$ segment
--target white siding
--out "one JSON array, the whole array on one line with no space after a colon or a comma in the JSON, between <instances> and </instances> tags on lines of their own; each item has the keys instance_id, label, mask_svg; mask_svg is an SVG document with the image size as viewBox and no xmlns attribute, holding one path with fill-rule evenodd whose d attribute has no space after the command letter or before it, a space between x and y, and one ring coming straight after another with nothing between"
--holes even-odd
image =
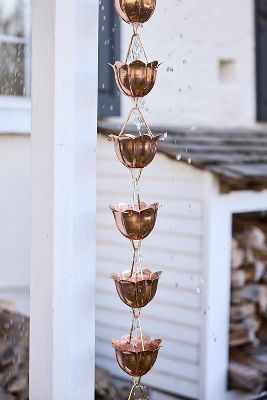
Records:
<instances>
[{"instance_id":1,"label":"white siding","mask_svg":"<svg viewBox=\"0 0 267 400\"><path fill-rule=\"evenodd\" d=\"M29 291L30 269L30 135L14 134L6 135L0 134L0 223L0 299L6 299L14 302L18 310L27 314L29 313Z\"/></svg>"},{"instance_id":2,"label":"white siding","mask_svg":"<svg viewBox=\"0 0 267 400\"><path fill-rule=\"evenodd\" d=\"M169 0L167 1L158 1L154 15L141 31L142 38L150 61L155 60L162 62L154 89L145 99L146 104L149 109L148 122L156 126L193 126L255 126L256 94L255 83L254 0L207 0L203 1L189 0ZM122 49L121 58L124 59L129 42L131 30L129 24L122 24ZM129 98L122 96L123 116L129 111ZM230 64L228 77L224 80L221 64L225 62Z\"/></svg>"},{"instance_id":3,"label":"white siding","mask_svg":"<svg viewBox=\"0 0 267 400\"><path fill-rule=\"evenodd\" d=\"M142 249L143 263L150 268L163 271L156 297L142 312L143 329L147 333L163 339L163 346L154 369L142 380L148 384L169 391L195 398L199 397L201 370L200 350L203 313L202 308L202 273L204 266L203 242L204 218L204 199L205 193L203 189L205 174L193 168L158 154L152 164L144 170L140 183L142 199L147 202L159 201L162 206L159 211L157 223L154 230L148 238L144 240ZM96 320L97 330L96 350L98 363L110 369L114 375L124 376L117 365L110 342L112 338L116 338L128 333L131 321L130 309L121 302L116 293L115 285L110 278L111 273L129 269L132 254L130 243L118 232L111 212L108 208L109 204L131 201L132 188L129 171L117 160L112 143L102 136L99 136L98 151L97 190L98 194L97 225L97 306Z\"/></svg>"}]
</instances>

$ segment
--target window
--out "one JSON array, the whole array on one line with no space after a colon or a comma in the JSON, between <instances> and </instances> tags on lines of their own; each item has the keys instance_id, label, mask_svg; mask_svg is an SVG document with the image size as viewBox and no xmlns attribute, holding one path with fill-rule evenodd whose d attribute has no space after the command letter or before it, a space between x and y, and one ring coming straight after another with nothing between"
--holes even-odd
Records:
<instances>
[{"instance_id":1,"label":"window","mask_svg":"<svg viewBox=\"0 0 267 400\"><path fill-rule=\"evenodd\" d=\"M108 64L120 59L120 21L114 9L113 0L99 0L99 63L98 100L98 116L101 117L120 115L120 102L119 91L116 84L113 71L111 67Z\"/></svg>"},{"instance_id":2,"label":"window","mask_svg":"<svg viewBox=\"0 0 267 400\"><path fill-rule=\"evenodd\" d=\"M30 96L30 16L30 0L2 0L0 3L0 96Z\"/></svg>"},{"instance_id":3,"label":"window","mask_svg":"<svg viewBox=\"0 0 267 400\"><path fill-rule=\"evenodd\" d=\"M258 121L263 122L267 122L267 0L255 0L256 12L256 57L257 79L257 117Z\"/></svg>"},{"instance_id":4,"label":"window","mask_svg":"<svg viewBox=\"0 0 267 400\"><path fill-rule=\"evenodd\" d=\"M30 116L31 108L30 104L31 86L31 0L0 0L0 133L15 132L30 133ZM99 80L98 89L99 95L98 110L99 117L114 116L120 114L120 103L119 92L115 80L113 70L108 64L120 59L120 24L119 19L114 9L112 0L99 0Z\"/></svg>"}]
</instances>

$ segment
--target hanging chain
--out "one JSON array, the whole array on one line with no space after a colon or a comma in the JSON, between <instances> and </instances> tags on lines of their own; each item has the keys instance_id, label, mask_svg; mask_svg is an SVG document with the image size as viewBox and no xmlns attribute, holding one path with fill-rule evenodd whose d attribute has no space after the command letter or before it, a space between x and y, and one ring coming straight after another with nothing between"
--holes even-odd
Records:
<instances>
[{"instance_id":1,"label":"hanging chain","mask_svg":"<svg viewBox=\"0 0 267 400\"><path fill-rule=\"evenodd\" d=\"M138 24L132 24L133 31L126 55L125 64L128 65L130 58L137 62L139 55L143 54L147 65L149 64L147 55L141 38L138 31L139 27ZM140 280L144 281L144 277L141 256L141 252L142 240L134 241L136 240L131 240L133 251L133 255L131 269L129 278L135 280L136 286ZM141 339L141 344L142 352L145 352L145 348L144 337L141 322L141 308L132 308L132 320L129 338L129 342L137 345ZM119 137L123 135L125 130L129 123L133 113L137 113L138 123L137 128L141 137L142 135L141 130L138 126L143 124L146 127L147 133L152 140L154 136L141 111L139 105L139 97L133 97L133 105L129 112L125 121L119 133ZM131 169L130 168L133 188L132 197L133 205L132 210L141 212L141 205L139 189L139 182L142 173L142 169L137 169ZM132 377L132 386L127 400L131 400L135 389L139 389L142 400L147 400L142 386L141 385L141 376L137 378ZM136 343L133 339L139 340ZM138 337L138 330L140 335Z\"/></svg>"},{"instance_id":2,"label":"hanging chain","mask_svg":"<svg viewBox=\"0 0 267 400\"><path fill-rule=\"evenodd\" d=\"M140 334L142 349L142 351L145 351L143 335L142 327L141 322L140 315L141 317L141 309L136 309L132 308L132 323L130 331L130 344L133 338L133 334L136 328L137 328L136 325L137 322L139 332Z\"/></svg>"},{"instance_id":3,"label":"hanging chain","mask_svg":"<svg viewBox=\"0 0 267 400\"><path fill-rule=\"evenodd\" d=\"M146 62L148 65L148 60L146 52L141 38L138 32L138 25L137 27L134 23L133 25L133 34L132 34L129 46L127 52L125 63L126 65L128 62L129 58L133 43L134 39L137 38L141 46Z\"/></svg>"},{"instance_id":4,"label":"hanging chain","mask_svg":"<svg viewBox=\"0 0 267 400\"><path fill-rule=\"evenodd\" d=\"M141 378L140 376L136 382L133 377L132 379L132 383L133 385L130 391L128 398L128 400L131 400L131 398L134 393L134 389L137 388L139 389L142 397L142 400L146 400L145 394L142 386L141 385Z\"/></svg>"},{"instance_id":5,"label":"hanging chain","mask_svg":"<svg viewBox=\"0 0 267 400\"><path fill-rule=\"evenodd\" d=\"M143 122L146 127L148 133L151 138L155 137L154 136L150 128L145 119L143 114L138 106L139 98L134 98L134 107L132 107L128 114L128 115L119 134L119 138L123 134L127 126L134 111L137 111L141 117L142 122ZM140 131L139 134L140 135L141 135Z\"/></svg>"}]
</instances>

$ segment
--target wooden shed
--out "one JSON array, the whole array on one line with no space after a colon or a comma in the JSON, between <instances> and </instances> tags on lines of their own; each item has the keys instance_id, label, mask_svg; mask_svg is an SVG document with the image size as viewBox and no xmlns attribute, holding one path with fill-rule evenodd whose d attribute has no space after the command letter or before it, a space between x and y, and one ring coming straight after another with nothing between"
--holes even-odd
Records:
<instances>
[{"instance_id":1,"label":"wooden shed","mask_svg":"<svg viewBox=\"0 0 267 400\"><path fill-rule=\"evenodd\" d=\"M164 391L194 399L205 400L252 399L245 394L229 391L227 387L230 300L231 284L231 254L232 218L235 213L259 211L267 211L267 132L234 130L225 131L172 129L165 140L160 142L159 151L153 163L143 171L141 186L142 199L147 202L159 201L162 206L159 211L160 217L153 232L143 243L143 265L163 272L156 298L142 313L144 332L163 339L163 346L154 369L144 379L145 383ZM118 131L103 123L99 127L98 147L97 186L98 199L97 210L97 273L96 348L97 362L108 369L116 376L122 376L109 341L126 333L131 320L130 311L115 294L115 286L110 278L111 273L129 269L131 250L128 242L116 229L109 204L131 201L131 183L128 170L116 159L112 142L108 141L107 135Z\"/></svg>"}]
</instances>

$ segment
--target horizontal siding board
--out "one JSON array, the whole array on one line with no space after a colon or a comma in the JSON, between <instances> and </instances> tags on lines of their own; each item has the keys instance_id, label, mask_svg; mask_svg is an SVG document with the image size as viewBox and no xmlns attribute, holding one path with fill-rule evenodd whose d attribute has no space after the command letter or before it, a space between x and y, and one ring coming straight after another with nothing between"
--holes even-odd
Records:
<instances>
[{"instance_id":1,"label":"horizontal siding board","mask_svg":"<svg viewBox=\"0 0 267 400\"><path fill-rule=\"evenodd\" d=\"M191 398L198 398L199 387L198 383L193 381L189 381L184 378L180 378L177 376L172 376L163 374L162 371L158 372L153 369L152 371L142 378L142 382L146 385L173 393L179 393L184 396L187 396ZM120 378L125 379L125 373L110 359L101 355L97 354L96 359L97 363L111 371L113 375Z\"/></svg>"},{"instance_id":2,"label":"horizontal siding board","mask_svg":"<svg viewBox=\"0 0 267 400\"><path fill-rule=\"evenodd\" d=\"M180 252L198 255L201 255L203 246L202 242L199 238L195 238L179 236L177 237L174 235L164 235L157 231L156 225L153 231L145 240L146 248L159 250L163 253L175 253ZM122 246L126 240L116 227L108 227L102 230L100 226L97 229L96 237L98 241L102 243L110 243L115 246ZM130 241L128 244L130 245Z\"/></svg>"},{"instance_id":3,"label":"horizontal siding board","mask_svg":"<svg viewBox=\"0 0 267 400\"><path fill-rule=\"evenodd\" d=\"M188 202L201 202L202 198L203 184L199 183L192 184L188 181L184 182L177 181L175 184L167 181L160 181L155 183L150 180L140 182L140 189L142 194L142 198L146 201L158 201L166 203L168 201L173 201L173 198L184 200ZM130 194L132 190L131 182L129 176L125 182L122 178L120 180L117 174L112 175L111 173L103 175L97 175L97 189L98 197L102 196L107 198L108 202L112 201L108 198L115 195L119 202L126 201L130 198ZM120 182L119 186L116 186L116 182Z\"/></svg>"},{"instance_id":4,"label":"horizontal siding board","mask_svg":"<svg viewBox=\"0 0 267 400\"><path fill-rule=\"evenodd\" d=\"M171 304L171 299L168 299L170 304L162 304L160 300L159 295L148 305L142 315L145 319L149 314L149 318L153 318L157 322L160 316L161 323L167 322L180 323L184 325L195 327L199 327L201 324L201 319L198 310L194 310L189 307L178 307ZM98 306L106 309L115 311L119 315L122 310L122 307L125 307L124 303L117 297L117 302L114 298L114 290L110 289L112 290L98 291L96 299L97 299L96 304Z\"/></svg>"},{"instance_id":5,"label":"horizontal siding board","mask_svg":"<svg viewBox=\"0 0 267 400\"><path fill-rule=\"evenodd\" d=\"M200 272L203 267L203 259L197 255L180 253L168 253L168 254L161 252L161 249L151 251L145 244L145 241L142 246L143 264L155 269L163 270L166 269L170 269L193 273ZM130 248L127 244L127 242L123 243L119 250L110 243L103 243L100 241L97 242L97 262L104 259L113 263L123 270L129 269L130 261L132 256L132 252Z\"/></svg>"},{"instance_id":6,"label":"horizontal siding board","mask_svg":"<svg viewBox=\"0 0 267 400\"><path fill-rule=\"evenodd\" d=\"M164 172L163 166L159 164L157 167L155 163L153 163L153 167L148 166L148 168L144 169L142 173L142 182L141 186L149 182L154 185L161 184L162 181L173 186L173 187L177 188L177 185L183 184L186 185L185 187L189 188L189 184L194 187L194 186L198 187L203 179L199 179L195 174L189 175L186 172L183 176L180 169L178 174L175 175L171 169L166 169ZM114 178L118 180L127 181L124 183L131 183L131 176L128 170L121 164L114 160L110 158L105 158L101 164L99 159L99 163L97 165L97 173L100 178ZM199 193L198 196L202 196ZM159 173L161 170L162 174ZM190 191L193 189L191 187Z\"/></svg>"},{"instance_id":7,"label":"horizontal siding board","mask_svg":"<svg viewBox=\"0 0 267 400\"><path fill-rule=\"evenodd\" d=\"M164 324L159 323L159 320L152 319L148 314L144 314L142 320L144 332L153 337L166 338L166 339L177 340L184 343L191 344L195 345L200 343L200 333L199 329L189 326L184 325L177 323L168 322L164 322ZM100 323L105 323L112 327L115 323L121 330L121 336L129 333L130 328L131 324L131 316L130 312L122 309L120 313L112 310L108 310L104 308L97 306L96 321Z\"/></svg>"}]
</instances>

